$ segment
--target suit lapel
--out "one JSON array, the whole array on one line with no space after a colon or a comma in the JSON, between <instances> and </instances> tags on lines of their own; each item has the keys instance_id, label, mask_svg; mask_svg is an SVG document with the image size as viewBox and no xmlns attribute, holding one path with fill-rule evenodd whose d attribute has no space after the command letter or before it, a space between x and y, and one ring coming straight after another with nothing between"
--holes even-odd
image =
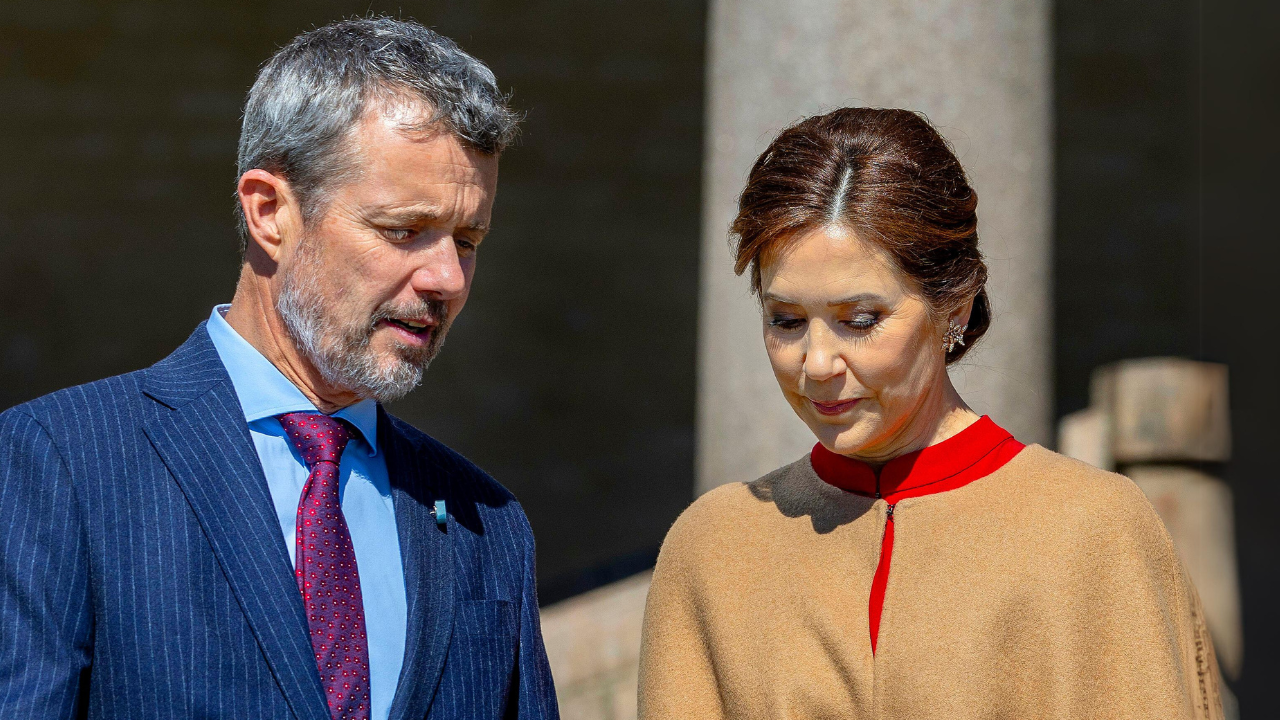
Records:
<instances>
[{"instance_id":1,"label":"suit lapel","mask_svg":"<svg viewBox=\"0 0 1280 720\"><path fill-rule=\"evenodd\" d=\"M279 529L264 474L232 385L202 324L178 351L149 370L143 392L164 405L144 426L144 431L181 488L201 526L272 671L296 718L326 720L330 716L314 660L304 608Z\"/></svg>"},{"instance_id":2,"label":"suit lapel","mask_svg":"<svg viewBox=\"0 0 1280 720\"><path fill-rule=\"evenodd\" d=\"M433 510L434 500L444 497L445 480L429 456L396 430L388 415L379 407L379 438L387 460L405 577L408 616L405 659L390 714L392 720L425 717L442 675L452 630L454 609L454 577L453 538L455 531L451 517L446 531L437 526Z\"/></svg>"}]
</instances>

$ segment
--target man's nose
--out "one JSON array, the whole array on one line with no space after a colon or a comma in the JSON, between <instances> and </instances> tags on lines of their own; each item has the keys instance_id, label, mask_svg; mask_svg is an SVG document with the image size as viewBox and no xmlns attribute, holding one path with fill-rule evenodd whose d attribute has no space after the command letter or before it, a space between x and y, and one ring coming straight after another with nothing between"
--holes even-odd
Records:
<instances>
[{"instance_id":1,"label":"man's nose","mask_svg":"<svg viewBox=\"0 0 1280 720\"><path fill-rule=\"evenodd\" d=\"M459 297L466 291L468 279L464 263L469 261L461 257L458 247L453 238L445 236L441 238L415 255L416 267L411 279L411 283L415 292L437 299L448 300Z\"/></svg>"}]
</instances>

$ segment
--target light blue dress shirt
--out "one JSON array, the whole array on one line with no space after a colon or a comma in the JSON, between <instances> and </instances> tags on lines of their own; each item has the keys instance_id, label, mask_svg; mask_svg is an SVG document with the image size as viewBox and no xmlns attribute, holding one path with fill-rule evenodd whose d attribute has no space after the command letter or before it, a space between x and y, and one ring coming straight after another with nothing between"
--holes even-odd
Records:
<instances>
[{"instance_id":1,"label":"light blue dress shirt","mask_svg":"<svg viewBox=\"0 0 1280 720\"><path fill-rule=\"evenodd\" d=\"M340 501L355 551L365 615L369 654L371 720L388 718L404 658L407 628L407 601L394 506L384 454L377 451L377 406L373 400L364 400L332 414L351 423L359 432L344 451L340 464ZM206 327L221 360L229 374L243 410L255 448L260 459L291 563L294 559L296 512L309 471L276 417L288 412L320 412L276 367L242 337L222 318L230 305L219 305L213 309Z\"/></svg>"}]
</instances>

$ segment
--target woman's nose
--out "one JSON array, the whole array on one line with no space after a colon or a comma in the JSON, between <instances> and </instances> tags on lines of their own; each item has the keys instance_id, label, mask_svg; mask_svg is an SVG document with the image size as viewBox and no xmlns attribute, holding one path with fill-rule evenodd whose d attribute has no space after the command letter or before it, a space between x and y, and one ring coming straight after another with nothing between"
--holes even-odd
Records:
<instances>
[{"instance_id":1,"label":"woman's nose","mask_svg":"<svg viewBox=\"0 0 1280 720\"><path fill-rule=\"evenodd\" d=\"M806 377L816 381L824 381L844 374L847 369L837 341L833 334L821 324L811 322L806 337L807 347L803 366Z\"/></svg>"}]
</instances>

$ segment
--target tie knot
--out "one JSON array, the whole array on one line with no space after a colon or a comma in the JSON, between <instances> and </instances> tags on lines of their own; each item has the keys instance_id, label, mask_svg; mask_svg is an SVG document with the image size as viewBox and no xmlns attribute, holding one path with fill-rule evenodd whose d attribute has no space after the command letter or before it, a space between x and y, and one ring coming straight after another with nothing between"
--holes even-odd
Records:
<instances>
[{"instance_id":1,"label":"tie knot","mask_svg":"<svg viewBox=\"0 0 1280 720\"><path fill-rule=\"evenodd\" d=\"M321 414L297 412L279 415L281 424L287 436L302 456L309 469L321 462L329 462L337 465L345 447L354 434L348 423L342 420Z\"/></svg>"}]
</instances>

